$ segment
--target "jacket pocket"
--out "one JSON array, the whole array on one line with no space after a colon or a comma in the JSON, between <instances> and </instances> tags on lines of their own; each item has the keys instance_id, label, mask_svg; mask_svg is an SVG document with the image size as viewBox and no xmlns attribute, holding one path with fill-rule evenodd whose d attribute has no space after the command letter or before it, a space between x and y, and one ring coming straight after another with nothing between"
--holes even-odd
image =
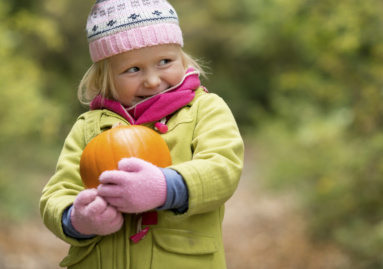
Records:
<instances>
[{"instance_id":1,"label":"jacket pocket","mask_svg":"<svg viewBox=\"0 0 383 269\"><path fill-rule=\"evenodd\" d=\"M184 230L162 229L157 229L152 231L154 240L153 249L152 269L162 269L181 268L185 269L190 268L190 269L201 268L212 268L214 253L218 251L218 245L215 238L204 234Z\"/></svg>"},{"instance_id":2,"label":"jacket pocket","mask_svg":"<svg viewBox=\"0 0 383 269\"><path fill-rule=\"evenodd\" d=\"M64 258L60 264L61 267L67 267L71 269L84 268L100 269L100 253L98 245L94 244L94 245L86 247L76 247L72 246L70 247L68 255Z\"/></svg>"}]
</instances>

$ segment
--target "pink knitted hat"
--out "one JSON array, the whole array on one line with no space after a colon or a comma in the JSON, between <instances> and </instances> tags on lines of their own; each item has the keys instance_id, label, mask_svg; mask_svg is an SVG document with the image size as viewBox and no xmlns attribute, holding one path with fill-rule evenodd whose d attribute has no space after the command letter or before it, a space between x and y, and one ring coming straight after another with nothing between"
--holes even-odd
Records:
<instances>
[{"instance_id":1,"label":"pink knitted hat","mask_svg":"<svg viewBox=\"0 0 383 269\"><path fill-rule=\"evenodd\" d=\"M89 15L86 27L91 56L93 63L120 53L145 47L163 44L177 44L183 46L182 32L179 26L178 17L173 7L165 0L98 0L93 7Z\"/></svg>"}]
</instances>

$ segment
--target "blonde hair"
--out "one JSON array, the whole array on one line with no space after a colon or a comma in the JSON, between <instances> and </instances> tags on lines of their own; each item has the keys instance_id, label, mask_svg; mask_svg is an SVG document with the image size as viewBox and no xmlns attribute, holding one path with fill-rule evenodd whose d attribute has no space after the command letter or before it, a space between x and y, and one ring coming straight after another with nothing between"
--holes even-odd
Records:
<instances>
[{"instance_id":1,"label":"blonde hair","mask_svg":"<svg viewBox=\"0 0 383 269\"><path fill-rule=\"evenodd\" d=\"M114 100L118 100L118 96L114 86L113 79L109 57L105 59L100 61L93 64L88 70L83 77L79 85L77 94L80 102L85 105L89 105L94 98L99 95L105 98ZM188 54L186 53L179 47L181 54L183 64L185 68L192 67L198 71L202 77L206 77L206 74L199 63Z\"/></svg>"}]
</instances>

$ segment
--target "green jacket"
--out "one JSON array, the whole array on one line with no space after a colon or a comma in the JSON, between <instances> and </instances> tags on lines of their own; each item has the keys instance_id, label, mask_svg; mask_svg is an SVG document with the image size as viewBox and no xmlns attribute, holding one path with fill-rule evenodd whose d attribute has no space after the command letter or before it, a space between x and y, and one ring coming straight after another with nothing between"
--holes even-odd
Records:
<instances>
[{"instance_id":1,"label":"green jacket","mask_svg":"<svg viewBox=\"0 0 383 269\"><path fill-rule=\"evenodd\" d=\"M132 214L124 214L125 222L122 230L107 236L99 236L86 240L77 240L66 236L63 231L61 221L63 211L74 202L77 194L84 189L79 173L79 162L83 149L90 140L99 133L108 129L118 121L128 124L122 117L108 110L95 110L87 112L79 117L65 141L63 149L58 161L56 172L44 188L40 203L40 210L45 225L58 237L71 245L68 255L61 262L61 267L78 268L134 269L159 268L202 268L226 268L222 236L222 224L224 213L224 204L233 194L237 187L243 166L243 142L232 114L223 100L214 94L208 94L199 88L192 102L175 113L167 123L170 131L161 135L168 145L171 153L173 164L170 168L179 172L185 180L189 194L189 208L185 214L175 214L172 210L158 211L158 224L150 226L149 231L145 238L136 244L128 238L137 232L137 223L140 215ZM153 123L144 125L153 128Z\"/></svg>"}]
</instances>

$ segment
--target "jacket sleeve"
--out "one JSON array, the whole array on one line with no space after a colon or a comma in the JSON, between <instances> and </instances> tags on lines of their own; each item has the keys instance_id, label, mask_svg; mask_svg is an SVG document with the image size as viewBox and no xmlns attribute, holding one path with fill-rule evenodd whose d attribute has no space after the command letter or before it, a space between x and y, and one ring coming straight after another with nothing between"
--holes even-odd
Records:
<instances>
[{"instance_id":1,"label":"jacket sleeve","mask_svg":"<svg viewBox=\"0 0 383 269\"><path fill-rule=\"evenodd\" d=\"M66 236L63 230L62 223L62 216L65 210L71 205L72 205L78 193L84 189L79 172L79 165L82 152L85 147L86 143L84 136L84 119L79 118L73 127L66 139L58 161L55 173L46 185L43 190L42 196L40 200L40 212L44 223L51 232L64 241L75 246L84 246L89 245L99 240L99 236L88 240L79 240Z\"/></svg>"},{"instance_id":2,"label":"jacket sleeve","mask_svg":"<svg viewBox=\"0 0 383 269\"><path fill-rule=\"evenodd\" d=\"M197 214L204 213L215 210L226 202L233 194L237 188L243 167L244 149L243 141L234 118L229 108L221 98L214 94L208 94L197 99L192 108L195 112L194 118L196 122L192 139L191 144L193 155L192 160L171 167L182 175L187 185L189 194L189 210L184 214Z\"/></svg>"}]
</instances>

